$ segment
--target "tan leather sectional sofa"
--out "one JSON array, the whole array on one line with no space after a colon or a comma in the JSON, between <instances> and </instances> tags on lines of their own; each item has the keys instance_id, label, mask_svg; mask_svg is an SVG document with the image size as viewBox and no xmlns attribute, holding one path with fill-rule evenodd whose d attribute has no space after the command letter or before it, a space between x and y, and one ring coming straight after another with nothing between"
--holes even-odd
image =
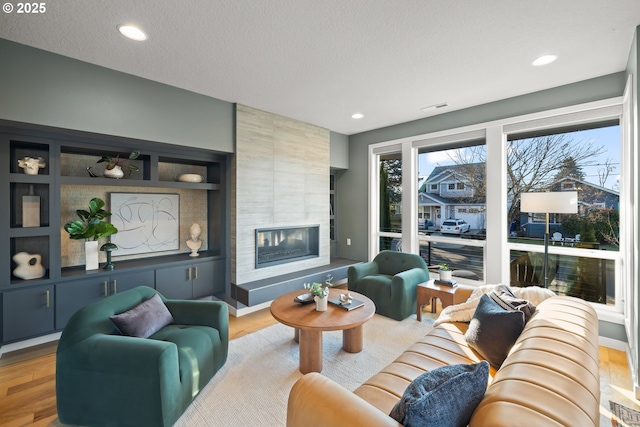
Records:
<instances>
[{"instance_id":1,"label":"tan leather sectional sofa","mask_svg":"<svg viewBox=\"0 0 640 427\"><path fill-rule=\"evenodd\" d=\"M597 315L590 304L576 298L556 296L541 302L536 313L527 324L499 370L491 369L489 386L483 399L473 414L469 426L512 426L598 426L600 421L599 406L600 397L598 331ZM314 373L308 374L299 379L290 392L287 413L287 427L337 426L400 426L388 414L412 380L421 374L444 365L463 363L477 363L481 358L467 345L464 336L468 323L445 323L438 326L409 348L393 362L352 392L320 374Z\"/></svg>"}]
</instances>

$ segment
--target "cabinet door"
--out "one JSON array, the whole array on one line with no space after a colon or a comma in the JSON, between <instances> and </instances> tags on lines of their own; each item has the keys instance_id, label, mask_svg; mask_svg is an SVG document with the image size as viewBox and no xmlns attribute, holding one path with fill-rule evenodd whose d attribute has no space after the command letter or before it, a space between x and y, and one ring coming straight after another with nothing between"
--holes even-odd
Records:
<instances>
[{"instance_id":1,"label":"cabinet door","mask_svg":"<svg viewBox=\"0 0 640 427\"><path fill-rule=\"evenodd\" d=\"M103 276L100 278L94 278L75 281L68 283L60 284L56 286L56 329L60 330L65 327L70 317L79 309L87 305L100 300L109 295L109 285L108 276Z\"/></svg>"},{"instance_id":2,"label":"cabinet door","mask_svg":"<svg viewBox=\"0 0 640 427\"><path fill-rule=\"evenodd\" d=\"M191 299L193 295L192 284L193 271L190 265L185 265L181 266L155 269L155 276L156 290L160 292L163 296L169 299Z\"/></svg>"},{"instance_id":3,"label":"cabinet door","mask_svg":"<svg viewBox=\"0 0 640 427\"><path fill-rule=\"evenodd\" d=\"M207 262L195 263L192 268L193 274L193 298L199 298L211 295L214 293L214 265L213 261L205 261Z\"/></svg>"},{"instance_id":4,"label":"cabinet door","mask_svg":"<svg viewBox=\"0 0 640 427\"><path fill-rule=\"evenodd\" d=\"M48 285L14 291L10 291L4 292L2 296L3 308L3 331L2 342L8 342L53 332L54 328L54 306L53 285Z\"/></svg>"},{"instance_id":5,"label":"cabinet door","mask_svg":"<svg viewBox=\"0 0 640 427\"><path fill-rule=\"evenodd\" d=\"M113 274L110 279L110 294L116 294L133 288L139 286L146 286L154 288L155 280L154 270L150 270L148 271L123 273L117 274Z\"/></svg>"}]
</instances>

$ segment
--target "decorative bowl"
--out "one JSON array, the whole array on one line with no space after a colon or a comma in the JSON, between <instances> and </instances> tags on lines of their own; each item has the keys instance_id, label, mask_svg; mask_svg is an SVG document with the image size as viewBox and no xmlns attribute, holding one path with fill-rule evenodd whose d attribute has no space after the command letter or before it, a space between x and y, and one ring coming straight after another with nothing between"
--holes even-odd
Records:
<instances>
[{"instance_id":1,"label":"decorative bowl","mask_svg":"<svg viewBox=\"0 0 640 427\"><path fill-rule=\"evenodd\" d=\"M183 182L187 182L198 183L202 182L205 178L201 175L197 174L182 174L177 177L178 181Z\"/></svg>"}]
</instances>

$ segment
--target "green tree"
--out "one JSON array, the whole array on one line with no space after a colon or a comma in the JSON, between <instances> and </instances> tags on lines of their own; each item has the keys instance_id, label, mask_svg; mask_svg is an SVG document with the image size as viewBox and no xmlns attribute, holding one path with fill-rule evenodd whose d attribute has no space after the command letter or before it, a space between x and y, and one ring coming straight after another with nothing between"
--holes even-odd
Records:
<instances>
[{"instance_id":1,"label":"green tree","mask_svg":"<svg viewBox=\"0 0 640 427\"><path fill-rule=\"evenodd\" d=\"M384 163L382 161L380 164L380 222L379 226L381 231L390 231L391 227L391 200L388 183L388 173Z\"/></svg>"}]
</instances>

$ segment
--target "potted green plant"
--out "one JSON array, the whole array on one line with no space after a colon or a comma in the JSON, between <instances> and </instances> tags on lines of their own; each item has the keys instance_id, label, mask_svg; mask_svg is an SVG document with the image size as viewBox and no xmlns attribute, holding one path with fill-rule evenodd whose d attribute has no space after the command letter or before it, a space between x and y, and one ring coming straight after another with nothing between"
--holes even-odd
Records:
<instances>
[{"instance_id":1,"label":"potted green plant","mask_svg":"<svg viewBox=\"0 0 640 427\"><path fill-rule=\"evenodd\" d=\"M446 263L441 263L440 262L439 267L440 280L448 282L450 282L452 277L452 272L450 269L449 265Z\"/></svg>"},{"instance_id":2,"label":"potted green plant","mask_svg":"<svg viewBox=\"0 0 640 427\"><path fill-rule=\"evenodd\" d=\"M329 286L324 286L316 281L311 284L307 283L304 284L304 288L308 290L314 296L314 300L316 303L316 311L326 311L327 307L328 298L329 292Z\"/></svg>"},{"instance_id":3,"label":"potted green plant","mask_svg":"<svg viewBox=\"0 0 640 427\"><path fill-rule=\"evenodd\" d=\"M129 162L138 158L140 153L137 149L129 154L128 158L124 159L117 155L115 157L106 155L101 157L102 158L96 162L99 163L107 163L104 173L106 177L119 179L123 177L124 173L123 168L129 170L129 172L133 171L137 171L140 169L135 165Z\"/></svg>"},{"instance_id":4,"label":"potted green plant","mask_svg":"<svg viewBox=\"0 0 640 427\"><path fill-rule=\"evenodd\" d=\"M80 209L76 210L79 220L71 221L64 225L64 229L68 232L71 239L76 240L85 240L85 262L87 270L98 269L98 240L102 238L110 236L117 233L118 229L110 223L103 221L104 219L110 217L111 213L103 209L105 202L98 198L92 198L89 203L89 210Z\"/></svg>"}]
</instances>

